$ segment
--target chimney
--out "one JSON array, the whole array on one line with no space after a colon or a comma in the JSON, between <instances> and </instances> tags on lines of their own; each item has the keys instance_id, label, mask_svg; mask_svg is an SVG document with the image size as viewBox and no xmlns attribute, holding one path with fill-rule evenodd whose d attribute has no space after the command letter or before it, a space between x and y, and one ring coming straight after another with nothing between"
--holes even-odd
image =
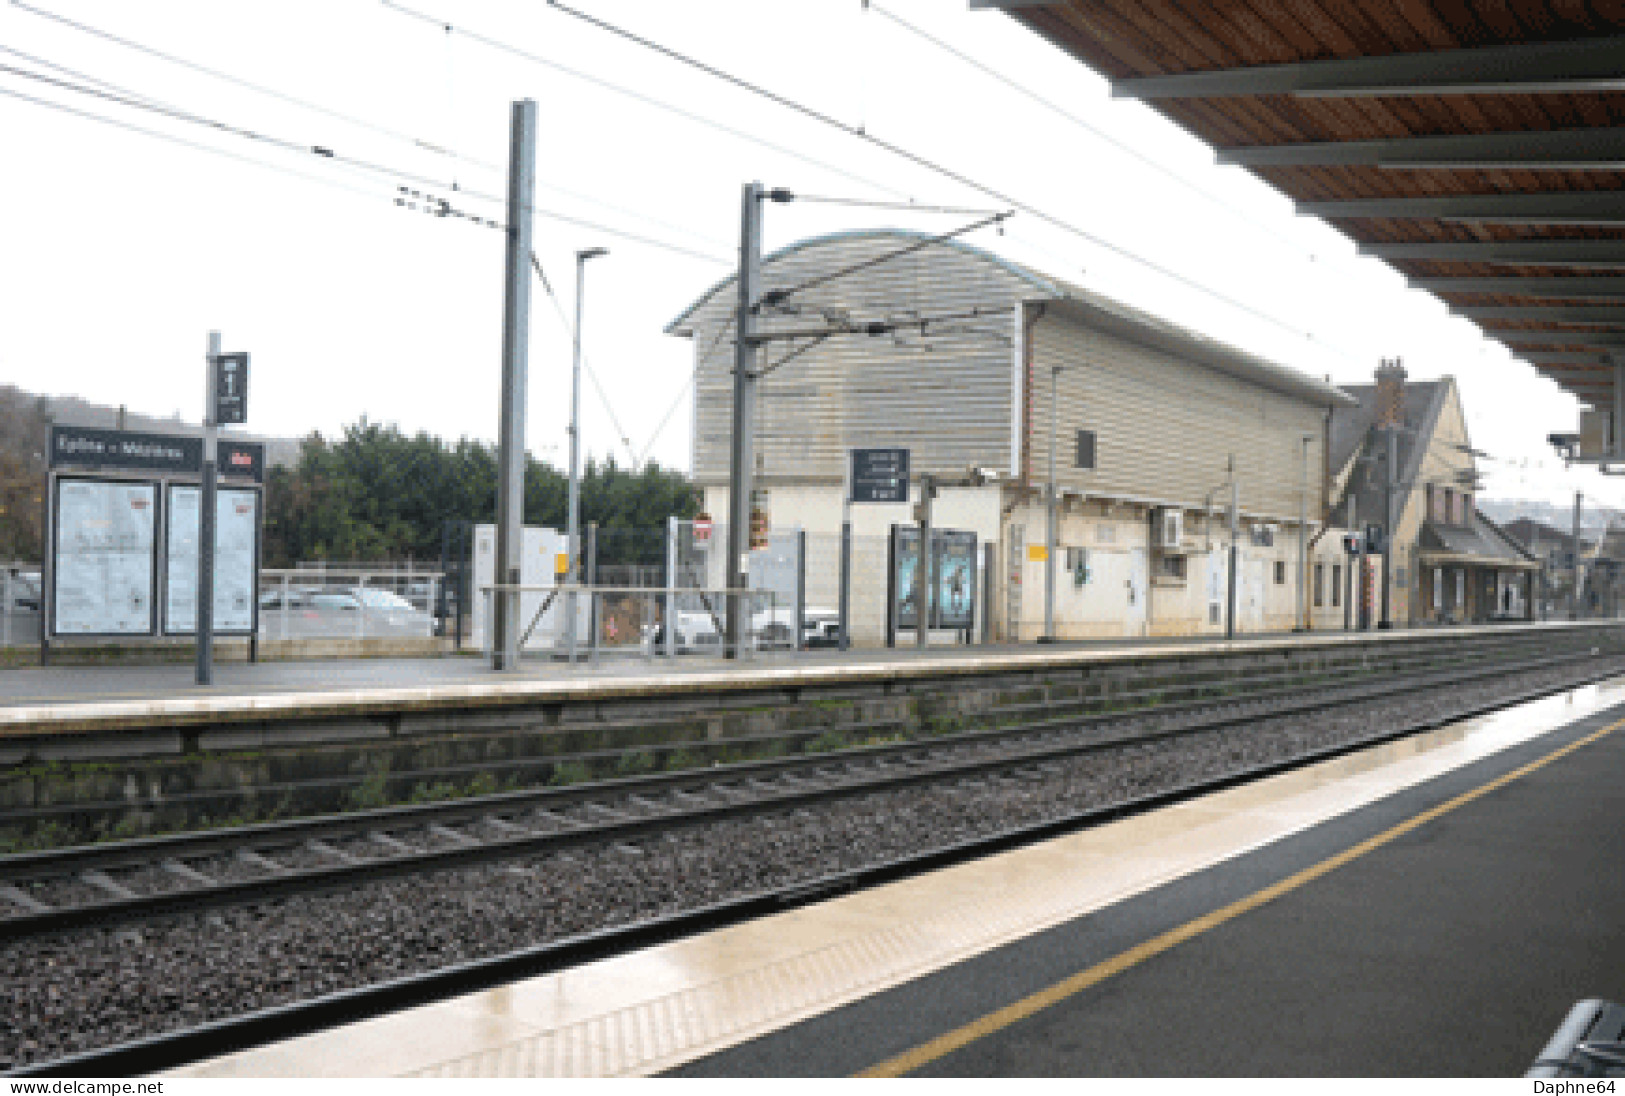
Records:
<instances>
[{"instance_id":1,"label":"chimney","mask_svg":"<svg viewBox=\"0 0 1625 1096\"><path fill-rule=\"evenodd\" d=\"M1405 372L1400 359L1383 360L1375 373L1376 388L1375 399L1375 424L1378 428L1403 426L1403 409Z\"/></svg>"}]
</instances>

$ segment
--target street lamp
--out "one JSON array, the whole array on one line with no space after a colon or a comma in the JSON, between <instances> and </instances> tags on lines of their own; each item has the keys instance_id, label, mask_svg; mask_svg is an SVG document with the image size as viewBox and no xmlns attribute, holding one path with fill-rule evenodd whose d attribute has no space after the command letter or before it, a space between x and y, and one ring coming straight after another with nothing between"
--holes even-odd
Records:
<instances>
[{"instance_id":1,"label":"street lamp","mask_svg":"<svg viewBox=\"0 0 1625 1096\"><path fill-rule=\"evenodd\" d=\"M567 539L568 561L566 582L574 587L579 581L579 553L580 533L579 500L580 454L579 417L584 270L587 261L607 254L607 248L595 247L576 252L575 322L573 331L571 415L568 430L570 442L567 521ZM576 594L572 591L569 600L566 628L568 655L573 664L575 658L578 607Z\"/></svg>"}]
</instances>

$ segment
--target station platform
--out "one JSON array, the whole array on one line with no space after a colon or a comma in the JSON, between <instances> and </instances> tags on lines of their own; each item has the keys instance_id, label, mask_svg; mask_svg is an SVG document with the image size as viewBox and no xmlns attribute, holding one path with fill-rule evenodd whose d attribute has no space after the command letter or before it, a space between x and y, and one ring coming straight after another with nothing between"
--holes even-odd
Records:
<instances>
[{"instance_id":1,"label":"station platform","mask_svg":"<svg viewBox=\"0 0 1625 1096\"><path fill-rule=\"evenodd\" d=\"M609 697L676 695L752 686L862 684L907 677L1027 671L1082 663L1240 651L1267 651L1291 647L1378 644L1429 639L1445 641L1534 629L1607 629L1625 625L1623 620L1347 632L1270 633L1240 637L1159 637L1080 641L1050 644L940 646L885 649L756 652L739 662L703 657L651 658L630 653L577 664L529 657L513 672L496 672L479 656L215 664L212 685L196 686L192 664L17 667L0 671L0 737L15 731L116 729L388 712L427 711Z\"/></svg>"},{"instance_id":2,"label":"station platform","mask_svg":"<svg viewBox=\"0 0 1625 1096\"><path fill-rule=\"evenodd\" d=\"M924 1076L1521 1075L1577 999L1625 997L1625 935L1617 931L1625 884L1617 863L1619 820L1625 816L1625 680L1619 678L1080 833L652 949L175 1070L177 1077L400 1076Z\"/></svg>"}]
</instances>

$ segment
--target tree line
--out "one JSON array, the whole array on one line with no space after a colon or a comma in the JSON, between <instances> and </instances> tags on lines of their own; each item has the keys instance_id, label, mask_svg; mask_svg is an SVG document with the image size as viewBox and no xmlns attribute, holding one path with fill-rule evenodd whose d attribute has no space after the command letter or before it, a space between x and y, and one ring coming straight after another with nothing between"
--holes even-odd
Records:
<instances>
[{"instance_id":1,"label":"tree line","mask_svg":"<svg viewBox=\"0 0 1625 1096\"><path fill-rule=\"evenodd\" d=\"M492 523L495 519L497 459L494 447L464 438L452 444L423 432L411 436L364 419L333 440L315 433L303 441L297 465L269 469L266 481L264 542L266 566L281 567L302 561L439 560L446 522ZM684 474L650 463L633 472L608 459L585 462L580 485L581 526L595 521L600 529L600 559L607 563L658 564L664 559L663 529L668 516L691 517L698 511L698 494ZM524 482L524 522L565 529L568 485L566 474L527 455Z\"/></svg>"}]
</instances>

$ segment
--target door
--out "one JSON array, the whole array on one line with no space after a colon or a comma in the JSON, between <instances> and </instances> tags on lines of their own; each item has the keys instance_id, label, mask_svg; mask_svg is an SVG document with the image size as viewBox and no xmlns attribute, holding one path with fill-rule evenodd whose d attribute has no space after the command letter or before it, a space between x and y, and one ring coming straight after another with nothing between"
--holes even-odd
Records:
<instances>
[{"instance_id":1,"label":"door","mask_svg":"<svg viewBox=\"0 0 1625 1096\"><path fill-rule=\"evenodd\" d=\"M1123 619L1125 636L1141 636L1146 634L1146 608L1149 573L1148 550L1136 547L1128 555L1128 570L1125 583L1126 606Z\"/></svg>"}]
</instances>

